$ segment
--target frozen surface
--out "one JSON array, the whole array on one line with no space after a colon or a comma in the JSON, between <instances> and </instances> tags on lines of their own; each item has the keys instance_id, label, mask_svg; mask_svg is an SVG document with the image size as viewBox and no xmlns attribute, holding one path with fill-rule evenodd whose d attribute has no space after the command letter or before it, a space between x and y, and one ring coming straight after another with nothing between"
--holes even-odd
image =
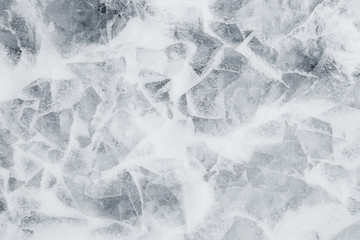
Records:
<instances>
[{"instance_id":1,"label":"frozen surface","mask_svg":"<svg viewBox=\"0 0 360 240\"><path fill-rule=\"evenodd\" d=\"M360 240L360 2L356 0L0 0L0 240L106 240L111 239L154 240Z\"/></svg>"}]
</instances>

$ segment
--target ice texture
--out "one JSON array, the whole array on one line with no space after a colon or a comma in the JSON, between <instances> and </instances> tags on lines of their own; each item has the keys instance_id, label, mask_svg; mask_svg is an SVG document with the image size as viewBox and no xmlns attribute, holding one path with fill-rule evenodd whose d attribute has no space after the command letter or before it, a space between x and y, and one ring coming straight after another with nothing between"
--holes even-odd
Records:
<instances>
[{"instance_id":1,"label":"ice texture","mask_svg":"<svg viewBox=\"0 0 360 240\"><path fill-rule=\"evenodd\" d=\"M0 0L0 240L90 240L120 239L133 240L360 240L360 1L353 0Z\"/></svg>"}]
</instances>

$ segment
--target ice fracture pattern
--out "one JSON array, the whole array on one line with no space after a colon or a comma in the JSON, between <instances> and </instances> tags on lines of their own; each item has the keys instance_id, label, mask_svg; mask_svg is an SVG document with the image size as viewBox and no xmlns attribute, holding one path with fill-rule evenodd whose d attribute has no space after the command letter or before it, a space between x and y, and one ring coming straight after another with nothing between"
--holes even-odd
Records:
<instances>
[{"instance_id":1,"label":"ice fracture pattern","mask_svg":"<svg viewBox=\"0 0 360 240\"><path fill-rule=\"evenodd\" d=\"M360 1L356 0L0 0L0 240L271 240L360 240Z\"/></svg>"}]
</instances>

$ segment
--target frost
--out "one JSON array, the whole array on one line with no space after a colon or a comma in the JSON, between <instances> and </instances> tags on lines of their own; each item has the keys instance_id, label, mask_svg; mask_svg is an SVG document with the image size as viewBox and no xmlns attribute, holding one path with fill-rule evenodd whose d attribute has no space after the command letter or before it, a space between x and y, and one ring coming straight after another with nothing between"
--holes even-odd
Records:
<instances>
[{"instance_id":1,"label":"frost","mask_svg":"<svg viewBox=\"0 0 360 240\"><path fill-rule=\"evenodd\" d=\"M360 113L359 82L360 78L359 19L360 4L355 0L196 0L43 0L35 1L11 0L0 3L0 98L0 240L76 239L173 240L276 240L358 239L360 208Z\"/></svg>"}]
</instances>

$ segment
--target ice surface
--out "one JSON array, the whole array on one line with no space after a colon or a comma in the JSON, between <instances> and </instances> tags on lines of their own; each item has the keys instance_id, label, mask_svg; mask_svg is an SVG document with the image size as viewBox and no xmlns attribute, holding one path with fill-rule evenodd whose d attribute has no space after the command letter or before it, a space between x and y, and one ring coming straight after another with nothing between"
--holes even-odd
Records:
<instances>
[{"instance_id":1,"label":"ice surface","mask_svg":"<svg viewBox=\"0 0 360 240\"><path fill-rule=\"evenodd\" d=\"M259 166L266 167L283 172L288 172L290 173L295 171L299 173L303 173L307 166L307 158L304 152L300 143L294 141L291 141L278 144L269 145L256 147L250 159L250 164L254 166Z\"/></svg>"},{"instance_id":2,"label":"ice surface","mask_svg":"<svg viewBox=\"0 0 360 240\"><path fill-rule=\"evenodd\" d=\"M0 45L6 49L7 55L9 59L12 64L17 64L21 59L23 55L29 54L34 54L38 51L38 46L36 36L36 32L33 23L26 21L26 17L23 16L17 11L13 8L15 1L2 1L1 4L2 5L0 11L2 12L1 16L0 39Z\"/></svg>"},{"instance_id":3,"label":"ice surface","mask_svg":"<svg viewBox=\"0 0 360 240\"><path fill-rule=\"evenodd\" d=\"M240 53L239 53L234 50L230 48L225 48L224 52L224 56L219 66L222 69L234 71L238 72L242 72L246 66L247 61L245 56L244 56Z\"/></svg>"},{"instance_id":4,"label":"ice surface","mask_svg":"<svg viewBox=\"0 0 360 240\"><path fill-rule=\"evenodd\" d=\"M60 112L51 112L47 114L40 116L37 120L34 127L37 130L48 139L62 148L66 148L66 147L70 140L70 135L71 127L73 120L73 114L71 109L67 109Z\"/></svg>"},{"instance_id":5,"label":"ice surface","mask_svg":"<svg viewBox=\"0 0 360 240\"><path fill-rule=\"evenodd\" d=\"M244 6L250 1L246 0L232 0L228 1L222 0L219 0L215 1L211 7L211 8L214 12L215 16L221 17L225 19L228 19L232 17L236 11L237 11Z\"/></svg>"},{"instance_id":6,"label":"ice surface","mask_svg":"<svg viewBox=\"0 0 360 240\"><path fill-rule=\"evenodd\" d=\"M334 237L333 236L332 240L344 239L342 240L352 239L356 239L359 235L360 227L358 223L356 223L346 228L339 233Z\"/></svg>"},{"instance_id":7,"label":"ice surface","mask_svg":"<svg viewBox=\"0 0 360 240\"><path fill-rule=\"evenodd\" d=\"M5 210L6 212L8 208L7 205L6 199L3 197L1 197L0 200L0 214L5 212Z\"/></svg>"},{"instance_id":8,"label":"ice surface","mask_svg":"<svg viewBox=\"0 0 360 240\"><path fill-rule=\"evenodd\" d=\"M170 82L170 79L166 79L159 82L152 82L144 84L144 86L146 90L155 101L166 102L169 100L169 94L168 94L165 86Z\"/></svg>"},{"instance_id":9,"label":"ice surface","mask_svg":"<svg viewBox=\"0 0 360 240\"><path fill-rule=\"evenodd\" d=\"M74 111L78 113L80 118L84 119L86 121L90 121L93 117L96 112L97 108L97 106L101 103L101 99L94 89L93 87L90 87L85 90L83 98L77 103L73 106L74 110Z\"/></svg>"},{"instance_id":10,"label":"ice surface","mask_svg":"<svg viewBox=\"0 0 360 240\"><path fill-rule=\"evenodd\" d=\"M311 39L304 43L297 39L291 39L291 42L287 43L283 43L289 45L289 47L286 47L280 51L278 61L285 69L298 70L306 72L310 72L314 69L321 58L324 50L322 37L317 39Z\"/></svg>"},{"instance_id":11,"label":"ice surface","mask_svg":"<svg viewBox=\"0 0 360 240\"><path fill-rule=\"evenodd\" d=\"M33 81L29 86L24 89L25 94L26 94L31 98L39 99L39 110L44 112L48 110L51 106L52 102L52 95L50 85L51 84L47 81Z\"/></svg>"},{"instance_id":12,"label":"ice surface","mask_svg":"<svg viewBox=\"0 0 360 240\"><path fill-rule=\"evenodd\" d=\"M9 177L8 182L8 189L10 192L14 191L22 186L24 183L23 181L19 181L15 178L13 177Z\"/></svg>"},{"instance_id":13,"label":"ice surface","mask_svg":"<svg viewBox=\"0 0 360 240\"><path fill-rule=\"evenodd\" d=\"M239 78L239 74L234 72L222 70L212 70L205 78L188 92L187 97L188 105L190 105L190 113L195 116L199 117L203 117L213 119L225 118L224 89L230 84L235 81Z\"/></svg>"},{"instance_id":14,"label":"ice surface","mask_svg":"<svg viewBox=\"0 0 360 240\"><path fill-rule=\"evenodd\" d=\"M206 33L201 29L193 28L187 29L179 28L175 33L175 37L181 40L186 40L191 42L196 45L196 50L192 57L190 65L193 69L198 75L202 75L209 68L209 64L211 64L215 55L223 44L220 41Z\"/></svg>"},{"instance_id":15,"label":"ice surface","mask_svg":"<svg viewBox=\"0 0 360 240\"><path fill-rule=\"evenodd\" d=\"M141 215L142 211L140 196L137 188L130 173L124 172L119 174L116 179L106 179L98 181L94 183L83 186L79 185L74 188L69 186L72 191L72 194L79 204L84 204L82 209L90 214L93 212L98 213L102 216L117 219L129 219Z\"/></svg>"},{"instance_id":16,"label":"ice surface","mask_svg":"<svg viewBox=\"0 0 360 240\"><path fill-rule=\"evenodd\" d=\"M240 219L236 220L222 239L225 240L242 239L246 240L257 239L261 240L262 239L268 239L264 234L261 228L258 227L255 222L253 222L247 219Z\"/></svg>"},{"instance_id":17,"label":"ice surface","mask_svg":"<svg viewBox=\"0 0 360 240\"><path fill-rule=\"evenodd\" d=\"M204 166L207 171L211 170L212 167L216 164L219 154L213 151L204 143L201 142L196 145L195 154L195 156Z\"/></svg>"},{"instance_id":18,"label":"ice surface","mask_svg":"<svg viewBox=\"0 0 360 240\"><path fill-rule=\"evenodd\" d=\"M119 237L124 231L124 227L118 224L118 223L114 223L106 227L98 229L94 231L96 234L110 236Z\"/></svg>"},{"instance_id":19,"label":"ice surface","mask_svg":"<svg viewBox=\"0 0 360 240\"><path fill-rule=\"evenodd\" d=\"M249 42L248 45L251 50L257 55L258 55L263 58L270 63L274 64L276 62L278 53L277 52L277 51L273 49L268 46L264 45L257 37L253 37Z\"/></svg>"},{"instance_id":20,"label":"ice surface","mask_svg":"<svg viewBox=\"0 0 360 240\"><path fill-rule=\"evenodd\" d=\"M169 59L170 60L185 59L188 53L188 51L187 46L183 43L176 43L168 46L165 51Z\"/></svg>"},{"instance_id":21,"label":"ice surface","mask_svg":"<svg viewBox=\"0 0 360 240\"><path fill-rule=\"evenodd\" d=\"M236 24L228 24L220 22L214 22L210 24L212 31L221 38L224 42L228 43L234 47L236 48L243 40L243 37L241 32L239 28Z\"/></svg>"},{"instance_id":22,"label":"ice surface","mask_svg":"<svg viewBox=\"0 0 360 240\"><path fill-rule=\"evenodd\" d=\"M94 240L113 239L136 240L238 240L357 240L360 233L360 113L359 82L360 78L359 21L360 4L355 0L196 0L44 0L38 1L0 0L0 105L0 240L41 240L45 239Z\"/></svg>"}]
</instances>

